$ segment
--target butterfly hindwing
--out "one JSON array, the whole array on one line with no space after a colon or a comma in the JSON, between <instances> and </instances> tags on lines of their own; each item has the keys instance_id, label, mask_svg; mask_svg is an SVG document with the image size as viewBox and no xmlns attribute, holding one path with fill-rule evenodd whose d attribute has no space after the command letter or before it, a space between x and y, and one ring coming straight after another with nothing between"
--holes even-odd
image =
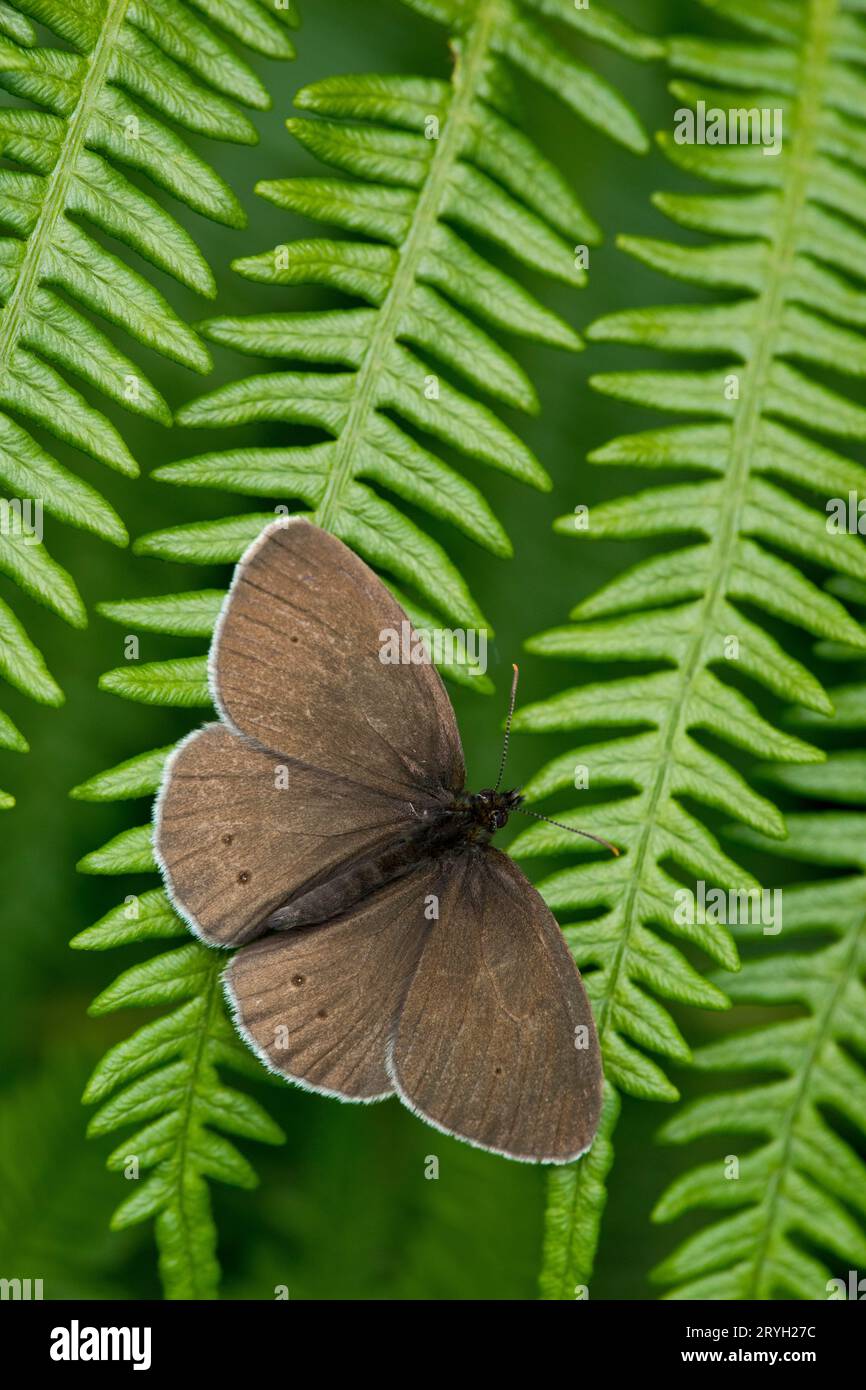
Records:
<instances>
[{"instance_id":1,"label":"butterfly hindwing","mask_svg":"<svg viewBox=\"0 0 866 1390\"><path fill-rule=\"evenodd\" d=\"M273 935L239 951L226 971L226 986L238 1026L268 1066L303 1085L351 1100L379 1099L394 1090L409 1108L442 1129L473 1144L525 1161L569 1162L587 1149L596 1130L602 1100L598 1041L582 984L552 914L516 866L497 850L469 850L433 859L377 891L330 923Z\"/></svg>"},{"instance_id":2,"label":"butterfly hindwing","mask_svg":"<svg viewBox=\"0 0 866 1390\"><path fill-rule=\"evenodd\" d=\"M423 1118L462 1139L513 1158L543 1162L569 1162L586 1150L592 1142L600 1115L602 1078L599 1047L588 999L554 916L515 864L500 852L487 846L441 862L436 888L439 915L426 932L423 954L405 997L389 1055L389 1071L400 1098Z\"/></svg>"},{"instance_id":3,"label":"butterfly hindwing","mask_svg":"<svg viewBox=\"0 0 866 1390\"><path fill-rule=\"evenodd\" d=\"M224 982L237 1025L267 1066L299 1084L353 1101L378 1100L394 1091L386 1066L387 1044L424 946L423 890L426 879L432 880L434 866L428 865L382 888L330 923L274 934L239 951L225 971Z\"/></svg>"}]
</instances>

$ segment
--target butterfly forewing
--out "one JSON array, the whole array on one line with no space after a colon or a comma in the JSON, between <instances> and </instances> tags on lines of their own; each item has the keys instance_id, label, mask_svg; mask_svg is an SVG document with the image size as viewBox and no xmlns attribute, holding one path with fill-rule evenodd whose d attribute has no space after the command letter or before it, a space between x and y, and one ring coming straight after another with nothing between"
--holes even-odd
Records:
<instances>
[{"instance_id":1,"label":"butterfly forewing","mask_svg":"<svg viewBox=\"0 0 866 1390\"><path fill-rule=\"evenodd\" d=\"M377 576L338 539L300 519L269 526L240 564L216 631L210 662L214 700L229 723L268 748L378 789L410 797L421 787L461 789L465 776L462 750L453 710L441 680L432 663L389 663L387 633L400 632L406 616Z\"/></svg>"}]
</instances>

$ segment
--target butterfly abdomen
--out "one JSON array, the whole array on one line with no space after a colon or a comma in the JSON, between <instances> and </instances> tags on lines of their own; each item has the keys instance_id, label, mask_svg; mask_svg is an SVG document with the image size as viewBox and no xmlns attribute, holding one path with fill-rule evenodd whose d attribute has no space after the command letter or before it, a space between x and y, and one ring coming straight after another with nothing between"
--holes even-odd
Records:
<instances>
[{"instance_id":1,"label":"butterfly abdomen","mask_svg":"<svg viewBox=\"0 0 866 1390\"><path fill-rule=\"evenodd\" d=\"M263 930L283 930L326 922L338 916L372 893L410 872L424 862L449 853L487 844L494 833L505 825L509 814L522 800L518 792L485 790L478 793L457 793L452 803L420 816L416 825L396 838L392 836L379 847L350 860L318 881L306 884L287 902L270 915Z\"/></svg>"},{"instance_id":2,"label":"butterfly abdomen","mask_svg":"<svg viewBox=\"0 0 866 1390\"><path fill-rule=\"evenodd\" d=\"M468 841L471 823L463 808L442 809L431 819L422 819L411 830L396 838L392 835L377 848L348 861L319 880L304 885L290 900L270 914L262 930L282 930L329 921L379 889L410 872L424 862L459 847Z\"/></svg>"}]
</instances>

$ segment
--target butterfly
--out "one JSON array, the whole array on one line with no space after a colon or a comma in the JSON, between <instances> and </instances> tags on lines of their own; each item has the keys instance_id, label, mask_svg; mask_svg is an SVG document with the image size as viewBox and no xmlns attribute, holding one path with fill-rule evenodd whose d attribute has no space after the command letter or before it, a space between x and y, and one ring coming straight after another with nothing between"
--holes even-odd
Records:
<instances>
[{"instance_id":1,"label":"butterfly","mask_svg":"<svg viewBox=\"0 0 866 1390\"><path fill-rule=\"evenodd\" d=\"M238 1029L267 1067L302 1087L347 1101L374 1102L395 1095L424 1121L469 1143L511 1158L546 1163L571 1162L590 1147L601 1115L602 1071L596 1030L582 982L551 911L512 860L489 842L523 800L517 791L466 792L464 758L453 707L431 661L383 661L383 633L403 630L407 617L378 576L340 540L301 517L281 519L265 529L241 559L215 629L209 660L211 691L220 718L184 739L167 763L155 810L155 852L170 898L196 935L211 946L235 949L222 980Z\"/></svg>"}]
</instances>

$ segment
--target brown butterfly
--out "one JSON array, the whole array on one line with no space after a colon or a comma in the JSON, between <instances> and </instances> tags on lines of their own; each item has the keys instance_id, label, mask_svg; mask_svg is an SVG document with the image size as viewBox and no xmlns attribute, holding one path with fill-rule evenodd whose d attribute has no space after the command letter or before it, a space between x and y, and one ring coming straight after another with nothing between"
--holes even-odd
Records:
<instances>
[{"instance_id":1,"label":"brown butterfly","mask_svg":"<svg viewBox=\"0 0 866 1390\"><path fill-rule=\"evenodd\" d=\"M210 658L212 695L222 718L185 739L168 762L156 809L155 850L172 901L197 935L211 945L237 948L223 979L238 1029L268 1067L304 1087L350 1101L376 1101L395 1094L423 1120L472 1144L518 1160L558 1163L572 1161L591 1145L601 1112L602 1073L596 1032L582 983L552 913L515 864L489 842L521 800L518 792L466 792L463 753L452 705L432 663L384 664L381 635L409 620L377 576L341 541L299 517L269 525L241 559L216 628Z\"/></svg>"}]
</instances>

